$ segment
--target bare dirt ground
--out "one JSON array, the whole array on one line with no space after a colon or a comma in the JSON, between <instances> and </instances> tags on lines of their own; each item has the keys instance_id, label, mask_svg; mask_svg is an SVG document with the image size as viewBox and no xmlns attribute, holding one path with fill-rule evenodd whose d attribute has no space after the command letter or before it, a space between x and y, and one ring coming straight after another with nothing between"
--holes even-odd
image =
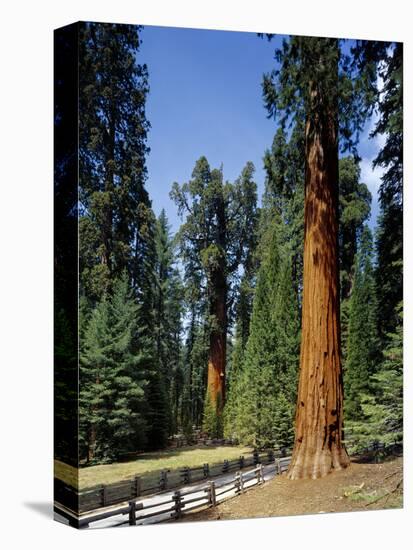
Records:
<instances>
[{"instance_id":1,"label":"bare dirt ground","mask_svg":"<svg viewBox=\"0 0 413 550\"><path fill-rule=\"evenodd\" d=\"M381 464L360 463L353 460L349 468L336 472L318 480L302 480L290 481L284 474L273 479L258 487L209 509L183 516L182 521L196 521L238 519L244 518L281 516L336 512L348 512L389 508L401 508L403 504L402 457L394 457Z\"/></svg>"}]
</instances>

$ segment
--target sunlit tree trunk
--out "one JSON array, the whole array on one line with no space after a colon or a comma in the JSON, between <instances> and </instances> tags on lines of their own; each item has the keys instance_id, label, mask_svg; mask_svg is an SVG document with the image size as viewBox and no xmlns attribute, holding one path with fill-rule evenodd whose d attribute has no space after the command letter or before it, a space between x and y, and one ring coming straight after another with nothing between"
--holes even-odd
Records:
<instances>
[{"instance_id":1,"label":"sunlit tree trunk","mask_svg":"<svg viewBox=\"0 0 413 550\"><path fill-rule=\"evenodd\" d=\"M227 332L227 277L226 272L227 224L224 199L221 186L216 198L217 204L217 246L212 263L212 268L210 272L210 320L212 324L210 335L210 342L208 360L208 393L217 415L222 415L225 399L225 379Z\"/></svg>"},{"instance_id":2,"label":"sunlit tree trunk","mask_svg":"<svg viewBox=\"0 0 413 550\"><path fill-rule=\"evenodd\" d=\"M208 359L208 393L216 411L219 416L222 412L225 399L225 382L226 348L227 332L226 281L223 273L216 277L213 293L214 293L211 299L210 308L212 323L210 334L210 341Z\"/></svg>"},{"instance_id":3,"label":"sunlit tree trunk","mask_svg":"<svg viewBox=\"0 0 413 550\"><path fill-rule=\"evenodd\" d=\"M323 477L334 469L344 469L350 462L342 442L343 404L343 391L340 344L339 280L338 261L338 164L337 109L333 107L323 112L315 109L306 124L305 224L301 351L300 358L300 374L295 425L295 441L292 460L288 473L290 479ZM311 82L310 89L314 107L320 104L317 85Z\"/></svg>"}]
</instances>

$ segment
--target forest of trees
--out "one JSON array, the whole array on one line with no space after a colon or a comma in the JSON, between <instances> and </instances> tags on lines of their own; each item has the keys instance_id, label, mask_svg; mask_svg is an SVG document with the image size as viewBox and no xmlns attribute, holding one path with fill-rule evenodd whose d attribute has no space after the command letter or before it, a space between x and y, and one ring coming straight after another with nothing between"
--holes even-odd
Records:
<instances>
[{"instance_id":1,"label":"forest of trees","mask_svg":"<svg viewBox=\"0 0 413 550\"><path fill-rule=\"evenodd\" d=\"M262 153L266 184L261 198L258 194L254 165L246 158L236 181L226 181L223 166L211 166L201 150L189 182L164 182L183 224L173 235L164 209L156 217L146 188L149 122L145 110L151 71L138 60L143 29L134 25L88 24L81 24L79 62L79 249L80 459L89 465L111 461L130 451L166 448L169 437L180 432L190 439L195 428L214 438L230 438L256 447L294 447L290 477L324 475L327 468L345 466L347 459L343 432L358 445L374 440L402 440L402 257L402 92L403 51L400 43L338 41L333 39L288 37L275 55L275 64L264 77L260 91L269 117L275 119L273 145ZM361 176L357 137L373 112L378 116L372 135L382 135L384 145L372 163L384 169L379 192L379 217L374 233L369 225L372 197ZM59 323L64 334L65 318L63 309ZM65 357L63 339L58 352Z\"/></svg>"}]
</instances>

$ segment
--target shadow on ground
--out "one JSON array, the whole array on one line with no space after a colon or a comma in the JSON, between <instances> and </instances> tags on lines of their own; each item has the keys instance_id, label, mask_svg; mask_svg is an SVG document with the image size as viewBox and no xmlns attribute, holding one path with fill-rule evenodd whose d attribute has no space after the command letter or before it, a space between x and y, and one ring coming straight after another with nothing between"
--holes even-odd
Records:
<instances>
[{"instance_id":1,"label":"shadow on ground","mask_svg":"<svg viewBox=\"0 0 413 550\"><path fill-rule=\"evenodd\" d=\"M24 506L29 509L36 512L40 515L49 519L53 519L54 515L53 514L53 506L51 502L23 502Z\"/></svg>"}]
</instances>

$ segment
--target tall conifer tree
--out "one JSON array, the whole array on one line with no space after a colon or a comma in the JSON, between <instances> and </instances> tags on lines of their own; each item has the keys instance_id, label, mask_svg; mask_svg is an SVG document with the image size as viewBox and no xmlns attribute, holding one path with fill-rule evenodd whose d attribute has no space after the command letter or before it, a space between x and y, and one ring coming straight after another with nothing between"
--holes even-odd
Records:
<instances>
[{"instance_id":1,"label":"tall conifer tree","mask_svg":"<svg viewBox=\"0 0 413 550\"><path fill-rule=\"evenodd\" d=\"M225 398L225 373L227 349L227 334L229 322L229 310L233 301L239 267L243 264L254 231L256 204L256 185L253 180L254 166L248 162L239 179L233 184L223 181L223 170L211 170L206 157L201 157L197 162L193 171L191 180L181 186L175 183L171 192L171 196L178 206L180 213L186 215L186 219L180 230L180 238L183 260L191 265L204 289L208 305L209 331L208 374L207 383L208 401L215 415L221 416Z\"/></svg>"},{"instance_id":2,"label":"tall conifer tree","mask_svg":"<svg viewBox=\"0 0 413 550\"><path fill-rule=\"evenodd\" d=\"M340 128L343 148L353 147L366 114L370 108L358 100L363 84L353 78L349 71L349 57L341 54L339 41L335 39L296 37L290 37L275 54L280 67L264 78L263 89L269 116L277 115L283 124L298 116L305 118L305 228L302 327L300 370L295 429L295 444L288 477L293 478L324 476L333 469L341 469L350 463L342 442L343 396L340 348L338 246L338 141Z\"/></svg>"}]
</instances>

